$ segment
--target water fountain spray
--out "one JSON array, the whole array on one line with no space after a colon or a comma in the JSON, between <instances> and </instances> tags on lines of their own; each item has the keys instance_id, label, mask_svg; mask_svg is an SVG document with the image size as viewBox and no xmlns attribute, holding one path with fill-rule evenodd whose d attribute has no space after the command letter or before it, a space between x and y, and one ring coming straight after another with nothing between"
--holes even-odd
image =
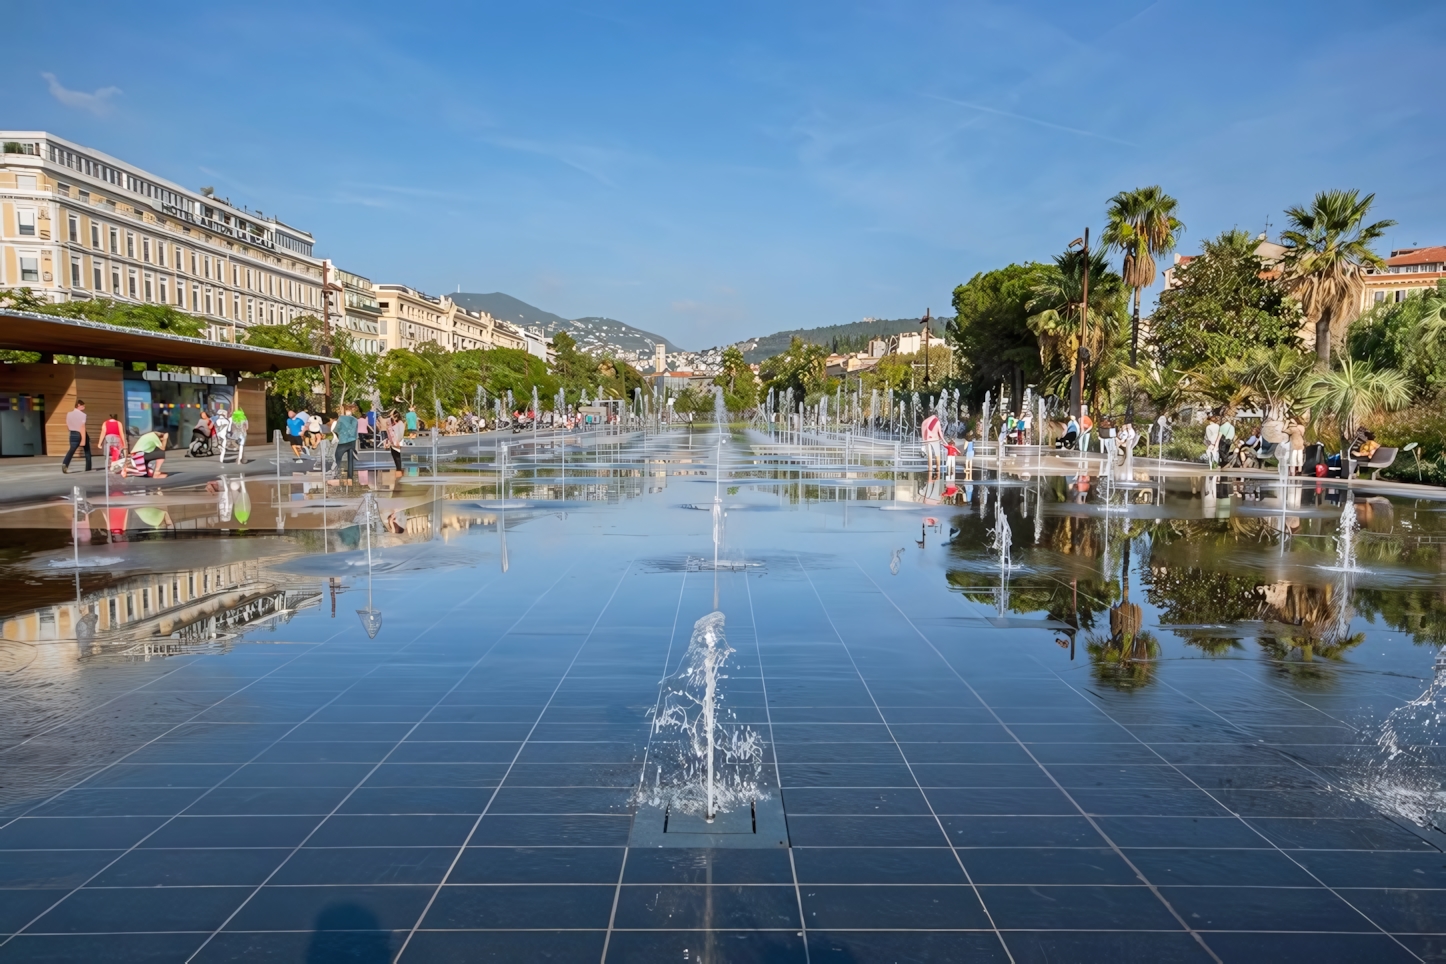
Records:
<instances>
[{"instance_id":1,"label":"water fountain spray","mask_svg":"<svg viewBox=\"0 0 1446 964\"><path fill-rule=\"evenodd\" d=\"M665 694L653 721L654 745L659 759L653 788L639 788L641 801L682 813L702 813L710 823L719 813L758 800L763 748L759 735L747 725L729 726L722 722L723 695L719 691L719 681L728 677L722 671L733 650L724 633L725 615L717 610L697 620L680 672L664 681Z\"/></svg>"}]
</instances>

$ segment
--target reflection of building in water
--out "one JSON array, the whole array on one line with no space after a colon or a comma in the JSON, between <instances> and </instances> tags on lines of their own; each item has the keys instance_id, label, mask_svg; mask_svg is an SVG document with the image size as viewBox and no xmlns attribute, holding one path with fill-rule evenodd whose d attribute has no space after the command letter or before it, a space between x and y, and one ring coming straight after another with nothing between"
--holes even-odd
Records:
<instances>
[{"instance_id":1,"label":"reflection of building in water","mask_svg":"<svg viewBox=\"0 0 1446 964\"><path fill-rule=\"evenodd\" d=\"M95 643L100 649L129 651L139 644L146 654L231 635L242 629L275 620L286 621L296 610L316 604L321 594L317 590L288 588L263 571L263 562L252 560L187 570L139 574L102 589L82 594L79 602L73 600L10 616L0 623L0 640L28 643L76 639L87 656Z\"/></svg>"}]
</instances>

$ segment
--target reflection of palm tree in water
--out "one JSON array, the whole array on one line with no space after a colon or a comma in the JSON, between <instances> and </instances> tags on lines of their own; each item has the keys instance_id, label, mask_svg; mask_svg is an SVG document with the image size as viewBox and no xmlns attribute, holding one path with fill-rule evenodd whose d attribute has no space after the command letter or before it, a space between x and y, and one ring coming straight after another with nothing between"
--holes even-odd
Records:
<instances>
[{"instance_id":1,"label":"reflection of palm tree in water","mask_svg":"<svg viewBox=\"0 0 1446 964\"><path fill-rule=\"evenodd\" d=\"M1257 639L1267 656L1295 675L1316 676L1320 672L1308 666L1317 657L1332 661L1340 661L1347 652L1365 640L1365 633L1350 633L1352 614L1350 586L1344 581L1317 586L1280 582L1263 587L1262 619L1278 625Z\"/></svg>"},{"instance_id":2,"label":"reflection of palm tree in water","mask_svg":"<svg viewBox=\"0 0 1446 964\"><path fill-rule=\"evenodd\" d=\"M1087 648L1093 664L1096 677L1102 682L1124 689L1142 686L1151 682L1160 651L1158 640L1154 634L1142 629L1142 612L1140 606L1129 601L1130 582L1129 571L1131 541L1127 539L1123 542L1120 600L1109 609L1110 634L1108 638L1092 636L1087 639Z\"/></svg>"}]
</instances>

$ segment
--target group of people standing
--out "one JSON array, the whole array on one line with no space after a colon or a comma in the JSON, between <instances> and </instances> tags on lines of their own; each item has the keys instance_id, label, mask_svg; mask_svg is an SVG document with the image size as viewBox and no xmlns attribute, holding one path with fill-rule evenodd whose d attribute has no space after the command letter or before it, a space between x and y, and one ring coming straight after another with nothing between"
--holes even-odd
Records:
<instances>
[{"instance_id":1,"label":"group of people standing","mask_svg":"<svg viewBox=\"0 0 1446 964\"><path fill-rule=\"evenodd\" d=\"M115 413L111 413L101 427L99 449L107 471L117 472L121 477L136 476L154 478L167 478L163 468L169 441L169 433L152 429L138 434L132 442L126 427ZM85 472L93 470L93 453L85 401L77 399L71 412L67 413L65 420L68 436L68 447L61 464L62 473L68 473L75 454L79 451L85 456ZM238 406L231 414L223 405L218 408L214 417L207 411L202 411L192 433L223 440L245 440L248 424L247 415Z\"/></svg>"}]
</instances>

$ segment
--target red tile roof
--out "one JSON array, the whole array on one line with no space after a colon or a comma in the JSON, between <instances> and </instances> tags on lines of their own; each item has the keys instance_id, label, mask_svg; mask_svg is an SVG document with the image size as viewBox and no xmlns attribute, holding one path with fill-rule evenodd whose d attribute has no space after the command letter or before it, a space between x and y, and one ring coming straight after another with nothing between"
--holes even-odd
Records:
<instances>
[{"instance_id":1,"label":"red tile roof","mask_svg":"<svg viewBox=\"0 0 1446 964\"><path fill-rule=\"evenodd\" d=\"M1434 246L1415 249L1408 252L1394 255L1386 260L1389 266L1400 266L1420 264L1446 262L1446 246Z\"/></svg>"}]
</instances>

